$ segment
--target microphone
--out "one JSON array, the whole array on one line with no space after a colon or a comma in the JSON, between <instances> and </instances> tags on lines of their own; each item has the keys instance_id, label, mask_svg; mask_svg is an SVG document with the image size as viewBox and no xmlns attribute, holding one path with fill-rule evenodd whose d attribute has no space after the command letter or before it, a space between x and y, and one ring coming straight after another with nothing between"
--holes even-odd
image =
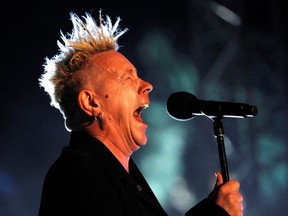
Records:
<instances>
[{"instance_id":1,"label":"microphone","mask_svg":"<svg viewBox=\"0 0 288 216\"><path fill-rule=\"evenodd\" d=\"M197 116L206 116L210 118L224 118L222 117L231 118L239 118L254 117L258 111L256 106L246 104L246 103L223 102L221 101L210 101L198 100L197 97L190 93L182 91L176 92L170 95L167 101L167 111L170 116L176 120L181 121L186 121L192 119Z\"/></svg>"}]
</instances>

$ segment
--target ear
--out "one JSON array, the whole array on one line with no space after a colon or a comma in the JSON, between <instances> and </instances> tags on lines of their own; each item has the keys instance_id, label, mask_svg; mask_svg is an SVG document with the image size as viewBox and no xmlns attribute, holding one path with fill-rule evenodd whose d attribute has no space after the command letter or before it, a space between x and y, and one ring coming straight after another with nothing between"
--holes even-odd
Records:
<instances>
[{"instance_id":1,"label":"ear","mask_svg":"<svg viewBox=\"0 0 288 216\"><path fill-rule=\"evenodd\" d=\"M99 103L97 99L96 95L93 91L87 90L83 90L79 92L77 100L78 100L78 104L82 111L83 111L89 116L94 116L98 113L99 113L98 109L100 108Z\"/></svg>"}]
</instances>

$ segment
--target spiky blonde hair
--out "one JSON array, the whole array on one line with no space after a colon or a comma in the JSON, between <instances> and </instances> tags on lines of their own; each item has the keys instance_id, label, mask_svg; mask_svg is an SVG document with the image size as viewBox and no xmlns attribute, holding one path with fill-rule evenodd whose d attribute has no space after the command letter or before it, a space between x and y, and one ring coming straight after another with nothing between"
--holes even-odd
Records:
<instances>
[{"instance_id":1,"label":"spiky blonde hair","mask_svg":"<svg viewBox=\"0 0 288 216\"><path fill-rule=\"evenodd\" d=\"M39 79L39 83L50 96L51 101L51 105L61 110L61 111L65 110L65 100L70 101L73 94L77 93L81 80L79 72L90 60L90 56L96 53L111 50L118 50L119 46L117 42L118 38L125 33L128 29L121 30L119 27L120 18L118 17L114 25L108 15L106 16L106 20L102 20L101 9L99 12L99 23L97 23L89 13L85 13L86 16L82 16L83 20L71 11L70 16L73 26L72 33L68 33L65 35L60 30L62 42L57 41L60 53L49 59L47 56L45 59L44 68L44 72Z\"/></svg>"}]
</instances>

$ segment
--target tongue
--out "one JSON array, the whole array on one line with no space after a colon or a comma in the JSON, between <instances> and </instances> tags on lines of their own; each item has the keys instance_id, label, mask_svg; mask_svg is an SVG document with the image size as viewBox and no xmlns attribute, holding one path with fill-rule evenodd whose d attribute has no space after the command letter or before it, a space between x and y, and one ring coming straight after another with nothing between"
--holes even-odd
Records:
<instances>
[{"instance_id":1,"label":"tongue","mask_svg":"<svg viewBox=\"0 0 288 216\"><path fill-rule=\"evenodd\" d=\"M135 111L134 115L135 119L140 122L143 122L143 120L137 111L136 113Z\"/></svg>"},{"instance_id":2,"label":"tongue","mask_svg":"<svg viewBox=\"0 0 288 216\"><path fill-rule=\"evenodd\" d=\"M143 119L140 117L136 117L135 115L135 119L140 122L143 122Z\"/></svg>"}]
</instances>

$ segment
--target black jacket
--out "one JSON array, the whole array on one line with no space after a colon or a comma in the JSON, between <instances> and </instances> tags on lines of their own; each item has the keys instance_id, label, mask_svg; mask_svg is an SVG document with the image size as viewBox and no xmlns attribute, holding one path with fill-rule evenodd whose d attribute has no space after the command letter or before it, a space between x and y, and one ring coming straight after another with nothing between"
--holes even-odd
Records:
<instances>
[{"instance_id":1,"label":"black jacket","mask_svg":"<svg viewBox=\"0 0 288 216\"><path fill-rule=\"evenodd\" d=\"M105 145L84 133L76 132L72 132L69 146L64 147L60 156L49 169L44 182L40 207L39 212L39 216L108 216L161 216L167 215L163 209L146 181L132 159L130 159L129 166L129 175L127 172ZM185 214L188 216L205 215L215 215L224 216L228 215L223 209L209 200L205 199Z\"/></svg>"}]
</instances>

